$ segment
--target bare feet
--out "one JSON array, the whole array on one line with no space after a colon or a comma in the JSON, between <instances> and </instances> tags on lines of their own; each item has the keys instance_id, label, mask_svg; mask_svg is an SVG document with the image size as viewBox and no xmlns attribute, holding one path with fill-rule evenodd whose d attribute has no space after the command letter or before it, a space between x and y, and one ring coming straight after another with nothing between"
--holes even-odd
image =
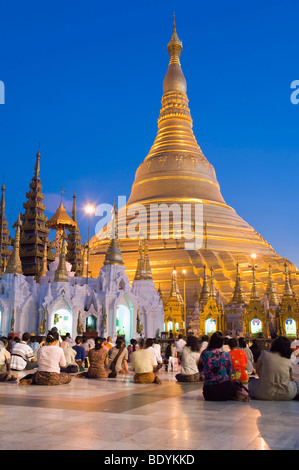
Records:
<instances>
[{"instance_id":1,"label":"bare feet","mask_svg":"<svg viewBox=\"0 0 299 470\"><path fill-rule=\"evenodd\" d=\"M31 385L33 381L31 380L33 379L22 379L19 381L19 385Z\"/></svg>"},{"instance_id":2,"label":"bare feet","mask_svg":"<svg viewBox=\"0 0 299 470\"><path fill-rule=\"evenodd\" d=\"M244 394L240 391L237 391L235 395L234 400L242 402L249 402L250 400L249 396Z\"/></svg>"}]
</instances>

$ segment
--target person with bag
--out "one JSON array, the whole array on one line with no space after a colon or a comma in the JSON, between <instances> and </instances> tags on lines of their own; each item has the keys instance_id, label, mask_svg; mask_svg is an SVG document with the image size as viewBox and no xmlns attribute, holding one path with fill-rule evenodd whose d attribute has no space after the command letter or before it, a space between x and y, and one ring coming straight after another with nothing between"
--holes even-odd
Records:
<instances>
[{"instance_id":1,"label":"person with bag","mask_svg":"<svg viewBox=\"0 0 299 470\"><path fill-rule=\"evenodd\" d=\"M122 373L129 374L127 363L128 357L128 351L125 345L125 340L121 337L119 337L116 342L116 346L110 349L108 353L108 364L106 367L111 370L111 372L108 377L111 378L115 378L118 373Z\"/></svg>"},{"instance_id":2,"label":"person with bag","mask_svg":"<svg viewBox=\"0 0 299 470\"><path fill-rule=\"evenodd\" d=\"M248 402L249 398L248 394L242 393L242 386L236 381L231 380L230 376L233 372L232 360L230 354L222 350L224 338L221 332L215 332L210 338L208 346L202 353L199 360L198 369L204 377L203 396L206 401L220 401L235 400L244 402Z\"/></svg>"}]
</instances>

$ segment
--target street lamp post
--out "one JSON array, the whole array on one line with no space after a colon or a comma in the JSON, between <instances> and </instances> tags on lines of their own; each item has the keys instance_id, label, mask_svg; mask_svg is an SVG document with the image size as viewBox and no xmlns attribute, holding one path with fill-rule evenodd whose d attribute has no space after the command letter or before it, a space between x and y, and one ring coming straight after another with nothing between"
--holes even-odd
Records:
<instances>
[{"instance_id":1,"label":"street lamp post","mask_svg":"<svg viewBox=\"0 0 299 470\"><path fill-rule=\"evenodd\" d=\"M95 208L93 204L89 202L85 207L85 211L88 215L88 240L87 259L87 267L86 280L86 284L88 284L89 276L89 263L90 245L90 229L91 215L94 214L95 210Z\"/></svg>"}]
</instances>

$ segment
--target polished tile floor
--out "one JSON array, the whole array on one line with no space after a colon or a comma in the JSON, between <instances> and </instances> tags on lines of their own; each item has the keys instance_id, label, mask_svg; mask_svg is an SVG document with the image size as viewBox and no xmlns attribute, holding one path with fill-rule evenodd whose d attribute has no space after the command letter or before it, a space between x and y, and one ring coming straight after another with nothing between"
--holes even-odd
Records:
<instances>
[{"instance_id":1,"label":"polished tile floor","mask_svg":"<svg viewBox=\"0 0 299 470\"><path fill-rule=\"evenodd\" d=\"M21 386L10 383L0 384L0 418L1 422L0 445L1 450L180 450L299 450L299 402L266 402L253 400L248 403L231 402L205 402L202 396L202 384L177 384L173 373L160 372L160 377L164 382L160 385L135 385L132 380L133 374L105 380L75 379L68 385L53 387L33 386Z\"/></svg>"}]
</instances>

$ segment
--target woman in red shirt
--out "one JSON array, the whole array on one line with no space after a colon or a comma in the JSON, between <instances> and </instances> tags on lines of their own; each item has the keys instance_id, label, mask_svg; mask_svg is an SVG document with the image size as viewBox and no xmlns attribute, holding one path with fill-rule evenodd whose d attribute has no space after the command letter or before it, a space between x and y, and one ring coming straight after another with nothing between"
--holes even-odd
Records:
<instances>
[{"instance_id":1,"label":"woman in red shirt","mask_svg":"<svg viewBox=\"0 0 299 470\"><path fill-rule=\"evenodd\" d=\"M230 348L230 352L234 373L232 377L231 375L231 379L239 380L242 383L248 383L249 377L248 378L247 367L248 359L245 351L241 349L237 349L238 345L237 339L232 338L227 342Z\"/></svg>"}]
</instances>

